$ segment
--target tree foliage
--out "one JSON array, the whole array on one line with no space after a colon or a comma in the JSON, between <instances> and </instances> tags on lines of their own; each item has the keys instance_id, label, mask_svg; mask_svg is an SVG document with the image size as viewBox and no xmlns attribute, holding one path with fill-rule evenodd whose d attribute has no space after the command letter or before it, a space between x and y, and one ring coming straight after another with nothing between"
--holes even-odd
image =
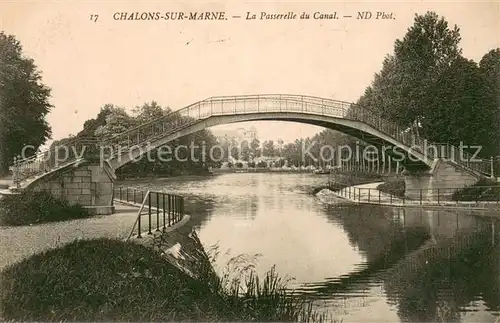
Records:
<instances>
[{"instance_id":1,"label":"tree foliage","mask_svg":"<svg viewBox=\"0 0 500 323\"><path fill-rule=\"evenodd\" d=\"M94 133L95 137L96 137L100 140L109 140L114 136L123 132L138 124L137 120L129 115L123 107L116 107L112 105L108 104L102 109L109 109L109 113L107 113L106 118L104 124L98 126Z\"/></svg>"},{"instance_id":2,"label":"tree foliage","mask_svg":"<svg viewBox=\"0 0 500 323\"><path fill-rule=\"evenodd\" d=\"M269 141L264 141L262 149L263 151L263 156L270 157L275 157L276 153L276 150L275 145L273 140L267 140Z\"/></svg>"},{"instance_id":3,"label":"tree foliage","mask_svg":"<svg viewBox=\"0 0 500 323\"><path fill-rule=\"evenodd\" d=\"M445 19L432 11L422 15L416 15L413 23L403 38L395 41L393 53L385 57L381 71L375 74L373 81L358 100L358 104L396 123L402 128L414 127L421 137L433 142L472 145L483 146L482 157L488 157L495 153L500 153L500 149L492 138L500 139L499 123L500 119L500 49L493 50L484 56L479 65L462 57L462 51L459 45L461 38L458 26L450 27Z\"/></svg>"},{"instance_id":4,"label":"tree foliage","mask_svg":"<svg viewBox=\"0 0 500 323\"><path fill-rule=\"evenodd\" d=\"M496 118L496 123L495 127L497 131L496 136L497 139L492 141L497 143L496 148L496 155L500 157L500 144L498 144L500 141L500 48L495 48L497 49L493 49L483 56L479 63L479 67L481 72L485 77L495 98L496 110L497 115Z\"/></svg>"},{"instance_id":5,"label":"tree foliage","mask_svg":"<svg viewBox=\"0 0 500 323\"><path fill-rule=\"evenodd\" d=\"M13 37L0 31L0 175L6 173L15 156L19 155L25 145L31 145L36 148L27 151L27 154L34 154L42 144L51 138L51 128L45 118L53 106L49 103L50 93L50 88L43 84L41 74L33 60L23 55L21 43Z\"/></svg>"},{"instance_id":6,"label":"tree foliage","mask_svg":"<svg viewBox=\"0 0 500 323\"><path fill-rule=\"evenodd\" d=\"M482 147L481 155L488 157L495 153L498 143L490 140L496 136L498 130L497 115L497 106L495 100L495 94L475 62L462 58L458 58L444 71L440 74L435 85L427 94L433 99L429 101L428 110L426 114L427 138L433 142L448 142L458 147L461 143L473 145L480 142Z\"/></svg>"},{"instance_id":7,"label":"tree foliage","mask_svg":"<svg viewBox=\"0 0 500 323\"><path fill-rule=\"evenodd\" d=\"M114 105L111 104L107 104L103 106L95 119L90 119L84 122L83 130L78 133L76 137L95 137L95 131L100 127L104 126L106 123L106 118L113 113Z\"/></svg>"},{"instance_id":8,"label":"tree foliage","mask_svg":"<svg viewBox=\"0 0 500 323\"><path fill-rule=\"evenodd\" d=\"M152 101L149 103L145 103L141 106L138 106L133 109L137 123L141 124L149 121L154 120L167 115L173 111L168 107L164 108L159 105L156 101Z\"/></svg>"},{"instance_id":9,"label":"tree foliage","mask_svg":"<svg viewBox=\"0 0 500 323\"><path fill-rule=\"evenodd\" d=\"M424 15L416 15L413 26L409 28L406 34L402 40L396 40L394 48L395 59L394 63L386 65L397 74L393 79L397 81L393 88L393 98L397 103L391 115L404 126L409 126L415 122L422 123L425 130L425 125L428 100L428 91L434 87L440 73L448 68L452 62L461 55L461 49L457 46L461 40L458 27L449 28L448 23L433 12L429 12Z\"/></svg>"},{"instance_id":10,"label":"tree foliage","mask_svg":"<svg viewBox=\"0 0 500 323\"><path fill-rule=\"evenodd\" d=\"M177 175L188 173L202 173L211 164L208 156L211 147L216 144L216 139L210 131L206 129L201 131L182 137L167 144L173 154L166 156L162 156L167 160L160 160L158 151L161 147L153 150L149 155L153 157L153 160L148 160L145 155L138 161L124 165L117 173L123 178L128 177L154 176L156 175L162 176ZM130 116L124 109L118 108L112 109L112 113L106 117L106 124L100 127L96 132L96 136L105 139L109 138L138 125L160 118L165 117L168 124L172 124L181 117L173 112L168 107L164 108L154 101L133 108L133 116Z\"/></svg>"}]
</instances>

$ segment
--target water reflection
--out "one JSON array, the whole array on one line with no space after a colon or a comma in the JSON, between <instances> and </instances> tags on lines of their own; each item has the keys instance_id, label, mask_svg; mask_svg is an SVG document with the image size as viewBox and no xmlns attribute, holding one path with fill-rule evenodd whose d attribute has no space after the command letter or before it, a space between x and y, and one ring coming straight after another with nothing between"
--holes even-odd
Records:
<instances>
[{"instance_id":1,"label":"water reflection","mask_svg":"<svg viewBox=\"0 0 500 323\"><path fill-rule=\"evenodd\" d=\"M405 209L364 206L327 205L308 194L314 186L323 184L325 178L307 174L228 174L201 180L158 180L133 185L166 191L175 191L188 196L186 209L193 217L193 225L199 229L201 238L207 246L218 243L222 251L230 250L228 254L219 260L221 265L231 257L242 253L263 255L258 268L262 273L274 264L281 274L295 277L294 288L305 297L312 298L319 307L332 311L345 321L463 321L495 321L495 315L499 315L500 285L500 252L498 244L498 223L462 212L429 211L418 209Z\"/></svg>"},{"instance_id":2,"label":"water reflection","mask_svg":"<svg viewBox=\"0 0 500 323\"><path fill-rule=\"evenodd\" d=\"M391 275L387 275L384 284L385 289L389 300L397 304L398 314L402 321L414 322L441 321L452 322L461 320L463 311L479 310L467 306L472 302L481 300L489 312L498 312L500 297L498 279L500 272L498 266L498 251L492 246L490 233L486 232L478 232L474 234L459 236L450 243L443 247L436 246L432 252L409 266L409 270L404 270L407 266L401 265L395 270L391 270Z\"/></svg>"}]
</instances>

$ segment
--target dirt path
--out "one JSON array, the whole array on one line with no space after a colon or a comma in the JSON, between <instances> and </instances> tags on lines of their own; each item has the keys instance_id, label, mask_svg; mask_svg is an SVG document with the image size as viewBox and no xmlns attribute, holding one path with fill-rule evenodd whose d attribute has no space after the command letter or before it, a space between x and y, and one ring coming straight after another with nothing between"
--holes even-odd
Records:
<instances>
[{"instance_id":1,"label":"dirt path","mask_svg":"<svg viewBox=\"0 0 500 323\"><path fill-rule=\"evenodd\" d=\"M116 214L94 217L92 218L42 224L30 226L0 227L0 270L4 267L37 253L54 248L78 239L87 239L107 237L112 238L127 238L137 216L137 208L133 207L116 204Z\"/></svg>"}]
</instances>

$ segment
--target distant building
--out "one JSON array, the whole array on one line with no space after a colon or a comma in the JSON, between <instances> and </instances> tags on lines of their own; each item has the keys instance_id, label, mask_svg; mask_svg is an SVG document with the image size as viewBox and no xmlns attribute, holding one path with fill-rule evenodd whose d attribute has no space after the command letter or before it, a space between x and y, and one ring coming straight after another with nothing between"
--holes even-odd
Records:
<instances>
[{"instance_id":1,"label":"distant building","mask_svg":"<svg viewBox=\"0 0 500 323\"><path fill-rule=\"evenodd\" d=\"M212 130L213 133L217 138L222 139L234 140L238 142L246 141L251 142L252 140L257 138L257 132L254 126L252 126L248 129L246 129L242 127L232 130L234 129L222 130Z\"/></svg>"}]
</instances>

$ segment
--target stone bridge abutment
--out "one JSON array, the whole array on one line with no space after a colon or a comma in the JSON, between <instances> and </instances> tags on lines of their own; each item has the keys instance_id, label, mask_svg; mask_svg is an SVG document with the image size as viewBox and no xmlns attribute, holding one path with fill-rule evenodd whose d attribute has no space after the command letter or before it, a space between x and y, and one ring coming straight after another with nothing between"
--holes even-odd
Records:
<instances>
[{"instance_id":1,"label":"stone bridge abutment","mask_svg":"<svg viewBox=\"0 0 500 323\"><path fill-rule=\"evenodd\" d=\"M442 200L450 200L455 192L465 187L476 184L482 176L454 162L445 159L437 158L433 162L429 170L425 171L413 171L408 169L403 172L405 183L405 194L407 198L416 200L420 199L430 201L436 201L438 198Z\"/></svg>"}]
</instances>

